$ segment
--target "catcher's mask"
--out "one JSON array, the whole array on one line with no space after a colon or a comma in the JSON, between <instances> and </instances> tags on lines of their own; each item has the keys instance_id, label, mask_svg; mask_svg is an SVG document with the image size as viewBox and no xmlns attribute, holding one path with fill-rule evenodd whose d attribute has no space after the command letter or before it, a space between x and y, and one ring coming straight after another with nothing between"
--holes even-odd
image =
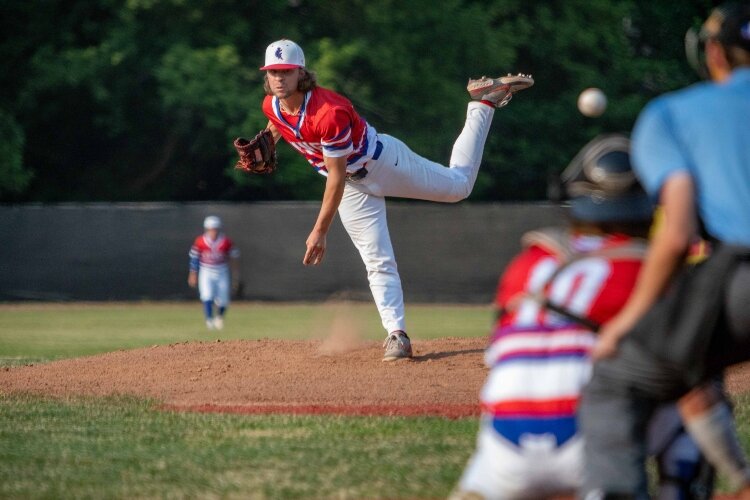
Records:
<instances>
[{"instance_id":1,"label":"catcher's mask","mask_svg":"<svg viewBox=\"0 0 750 500\"><path fill-rule=\"evenodd\" d=\"M619 134L599 135L583 147L559 177L550 182L548 194L552 201L569 201L572 216L578 220L595 223L614 222L630 222L647 221L652 217L653 206L637 179L630 164L630 141L626 136Z\"/></svg>"},{"instance_id":2,"label":"catcher's mask","mask_svg":"<svg viewBox=\"0 0 750 500\"><path fill-rule=\"evenodd\" d=\"M726 3L714 9L705 23L699 28L694 27L687 30L684 41L687 60L691 66L701 78L706 79L710 78L705 56L705 45L707 40L712 39L717 41L724 47L736 46L750 52L750 5L744 5L736 3ZM709 21L715 21L713 30L708 28ZM718 26L718 30L714 27Z\"/></svg>"}]
</instances>

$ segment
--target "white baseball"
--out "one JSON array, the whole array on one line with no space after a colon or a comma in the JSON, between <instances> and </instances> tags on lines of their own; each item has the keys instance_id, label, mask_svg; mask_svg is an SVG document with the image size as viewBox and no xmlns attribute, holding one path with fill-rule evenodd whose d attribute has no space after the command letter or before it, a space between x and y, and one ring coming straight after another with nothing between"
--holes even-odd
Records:
<instances>
[{"instance_id":1,"label":"white baseball","mask_svg":"<svg viewBox=\"0 0 750 500\"><path fill-rule=\"evenodd\" d=\"M597 117L603 114L607 106L607 98L603 91L597 88L586 88L578 97L577 105L580 112L587 117Z\"/></svg>"}]
</instances>

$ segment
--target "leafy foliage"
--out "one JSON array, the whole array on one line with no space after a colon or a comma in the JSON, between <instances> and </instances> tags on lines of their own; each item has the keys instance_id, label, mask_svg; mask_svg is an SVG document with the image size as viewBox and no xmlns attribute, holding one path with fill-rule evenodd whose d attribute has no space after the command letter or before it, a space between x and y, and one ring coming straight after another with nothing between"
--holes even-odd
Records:
<instances>
[{"instance_id":1,"label":"leafy foliage","mask_svg":"<svg viewBox=\"0 0 750 500\"><path fill-rule=\"evenodd\" d=\"M260 66L267 43L286 36L300 43L321 84L345 94L378 131L399 137L419 153L444 164L463 122L466 99L466 78L520 71L534 74L537 84L496 115L473 200L543 199L546 179L550 172L559 172L582 145L601 131L628 131L642 106L652 96L690 83L694 78L681 55L684 30L706 15L711 2L695 0L678 4L640 0L572 0L564 2L523 2L519 0L445 0L438 9L430 0L340 0L268 2L257 0L33 0L4 2L0 19L0 96L3 160L0 170L0 198L13 201L95 200L314 199L321 195L323 182L290 147L280 147L280 172L270 177L246 177L233 172L233 137L253 135L267 123L259 108L263 93ZM584 118L574 108L578 92L589 86L600 86L608 95L611 109L600 119Z\"/></svg>"},{"instance_id":2,"label":"leafy foliage","mask_svg":"<svg viewBox=\"0 0 750 500\"><path fill-rule=\"evenodd\" d=\"M23 131L13 118L0 108L0 195L7 193L17 193L23 191L26 187L31 179L32 175L28 169L24 169L22 163L22 153L24 141Z\"/></svg>"}]
</instances>

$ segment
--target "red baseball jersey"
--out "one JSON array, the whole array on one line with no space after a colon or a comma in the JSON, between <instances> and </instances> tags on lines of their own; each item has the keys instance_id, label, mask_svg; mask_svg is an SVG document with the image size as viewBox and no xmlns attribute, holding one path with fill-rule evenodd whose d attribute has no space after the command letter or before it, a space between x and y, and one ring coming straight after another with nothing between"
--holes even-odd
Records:
<instances>
[{"instance_id":1,"label":"red baseball jersey","mask_svg":"<svg viewBox=\"0 0 750 500\"><path fill-rule=\"evenodd\" d=\"M232 241L224 235L220 235L216 240L211 240L205 235L200 235L195 240L190 250L189 255L191 259L191 268L196 264L201 268L209 270L214 270L225 269L228 263L229 257L237 257L240 251L234 246Z\"/></svg>"},{"instance_id":2,"label":"red baseball jersey","mask_svg":"<svg viewBox=\"0 0 750 500\"><path fill-rule=\"evenodd\" d=\"M320 174L327 176L327 171L324 164L324 157L347 157L347 172L355 172L366 164L375 152L377 137L376 130L360 117L349 100L341 95L328 89L318 87L306 93L300 112L296 115L291 115L283 111L278 98L274 96L266 96L263 102L262 110L288 143L303 155Z\"/></svg>"},{"instance_id":3,"label":"red baseball jersey","mask_svg":"<svg viewBox=\"0 0 750 500\"><path fill-rule=\"evenodd\" d=\"M525 440L544 435L560 446L577 433L575 415L582 388L590 377L590 351L595 341L594 333L585 326L545 307L546 302L599 324L606 321L619 311L628 298L635 284L645 249L645 244L622 235L608 236L570 235L567 231L548 231L529 232L524 238L525 248L510 264L499 283L496 296L496 306L502 311L492 333L492 341L485 354L485 361L491 369L481 395L483 412L488 416L494 429L508 441L522 447Z\"/></svg>"},{"instance_id":4,"label":"red baseball jersey","mask_svg":"<svg viewBox=\"0 0 750 500\"><path fill-rule=\"evenodd\" d=\"M614 251L619 248L625 248L633 244L633 239L623 235L612 235L605 237L586 235L573 235L570 240L571 250L584 255L558 272L562 259L555 249L540 243L532 243L510 263L499 283L495 300L496 306L509 312L500 317L496 327L500 329L558 325L563 319L558 315L544 309L537 301L524 300L514 305L526 294L541 294L557 306L601 324L612 318L626 302L634 286L642 262L640 257L632 253L613 254L609 256L602 251Z\"/></svg>"}]
</instances>

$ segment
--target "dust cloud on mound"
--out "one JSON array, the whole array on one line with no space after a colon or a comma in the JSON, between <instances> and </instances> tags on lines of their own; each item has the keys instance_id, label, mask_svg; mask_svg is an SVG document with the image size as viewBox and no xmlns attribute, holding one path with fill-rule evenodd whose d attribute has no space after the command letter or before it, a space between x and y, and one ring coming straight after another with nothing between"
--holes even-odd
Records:
<instances>
[{"instance_id":1,"label":"dust cloud on mound","mask_svg":"<svg viewBox=\"0 0 750 500\"><path fill-rule=\"evenodd\" d=\"M355 350L363 346L365 324L361 314L354 311L350 303L344 301L336 300L322 305L315 321L311 337L322 341L318 349L318 353L325 356L341 355Z\"/></svg>"}]
</instances>

